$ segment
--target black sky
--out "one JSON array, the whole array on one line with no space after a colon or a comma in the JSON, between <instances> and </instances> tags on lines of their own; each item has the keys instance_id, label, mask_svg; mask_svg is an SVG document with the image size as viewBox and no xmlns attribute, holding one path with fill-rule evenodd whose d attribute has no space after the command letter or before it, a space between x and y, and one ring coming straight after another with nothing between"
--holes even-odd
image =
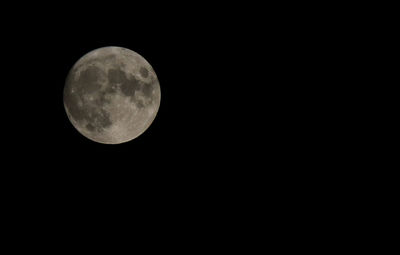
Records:
<instances>
[{"instance_id":1,"label":"black sky","mask_svg":"<svg viewBox=\"0 0 400 255\"><path fill-rule=\"evenodd\" d=\"M227 161L242 150L239 144L252 124L252 108L246 102L257 89L253 85L249 92L244 81L255 78L254 73L246 73L253 66L245 59L250 58L248 40L252 40L251 32L238 20L228 18L219 11L207 8L180 10L144 9L133 11L107 7L97 8L89 5L84 7L59 7L15 14L15 20L8 25L3 24L3 64L3 78L7 93L3 93L7 121L5 142L9 158L15 158L11 162L27 179L53 183L53 176L62 185L80 180L87 184L93 178L121 180L127 182L143 178L145 184L156 180L161 185L168 183L181 183L186 178L199 183L210 175L221 178L231 168ZM146 58L157 73L162 91L160 110L151 127L142 135L130 143L109 146L94 143L79 134L69 122L64 110L62 93L67 72L79 58L91 50L106 46L120 46L134 50Z\"/></svg>"},{"instance_id":2,"label":"black sky","mask_svg":"<svg viewBox=\"0 0 400 255\"><path fill-rule=\"evenodd\" d=\"M142 201L150 206L153 201L158 207L193 208L200 203L218 208L245 201L248 205L267 189L274 194L283 194L311 180L313 173L299 169L319 167L324 158L329 156L324 149L338 134L326 130L338 124L325 118L332 110L331 106L321 107L330 100L331 86L335 82L322 60L336 53L324 44L332 39L322 33L328 26L296 11L296 7L283 7L229 4L219 6L187 4L160 6L93 5L73 3L50 6L26 6L23 10L10 8L11 18L1 17L2 37L2 115L4 159L3 176L12 194L17 194L29 201L36 196L44 204L51 204L61 209L63 202L74 205L77 200L83 205L88 201ZM153 67L159 79L161 90L161 103L157 117L146 132L133 141L118 145L105 145L96 143L82 136L69 122L63 106L63 87L68 71L79 58L91 50L106 46L119 46L128 48L141 54ZM323 161L329 166L333 161Z\"/></svg>"}]
</instances>

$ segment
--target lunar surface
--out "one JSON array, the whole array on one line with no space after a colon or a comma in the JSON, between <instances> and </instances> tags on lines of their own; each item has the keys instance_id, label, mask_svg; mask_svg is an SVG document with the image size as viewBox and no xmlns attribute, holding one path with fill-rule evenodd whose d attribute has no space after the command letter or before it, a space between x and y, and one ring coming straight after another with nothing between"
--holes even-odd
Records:
<instances>
[{"instance_id":1,"label":"lunar surface","mask_svg":"<svg viewBox=\"0 0 400 255\"><path fill-rule=\"evenodd\" d=\"M69 119L75 128L84 136L96 142L107 144L117 144L127 142L141 135L151 124L155 118L159 108L161 96L159 81L151 65L141 56L137 53L128 49L119 47L105 47L91 51L78 60L69 72L64 89L64 106Z\"/></svg>"}]
</instances>

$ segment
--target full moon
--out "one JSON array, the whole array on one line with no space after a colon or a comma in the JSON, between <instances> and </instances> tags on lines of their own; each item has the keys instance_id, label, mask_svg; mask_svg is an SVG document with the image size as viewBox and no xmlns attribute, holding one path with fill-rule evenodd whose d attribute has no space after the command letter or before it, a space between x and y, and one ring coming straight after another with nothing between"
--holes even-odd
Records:
<instances>
[{"instance_id":1,"label":"full moon","mask_svg":"<svg viewBox=\"0 0 400 255\"><path fill-rule=\"evenodd\" d=\"M131 50L120 47L103 47L92 51L80 58L71 69L66 79L63 96L66 113L73 126L84 136L93 141L105 144L117 144L127 142L138 137L149 127L155 118L160 105L161 93L158 79L151 65L139 54Z\"/></svg>"}]
</instances>

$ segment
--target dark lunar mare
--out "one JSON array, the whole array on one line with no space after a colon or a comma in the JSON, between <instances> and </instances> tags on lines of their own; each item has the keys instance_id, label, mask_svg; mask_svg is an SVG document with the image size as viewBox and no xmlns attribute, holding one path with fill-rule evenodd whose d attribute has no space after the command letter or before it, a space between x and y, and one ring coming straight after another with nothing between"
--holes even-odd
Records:
<instances>
[{"instance_id":1,"label":"dark lunar mare","mask_svg":"<svg viewBox=\"0 0 400 255\"><path fill-rule=\"evenodd\" d=\"M134 98L136 91L142 90L145 96L152 100L152 97L151 97L154 87L152 83L148 84L138 79L133 75L127 76L125 72L119 69L112 68L108 72L108 76L109 86L111 89L113 85L119 86L122 93L126 96L130 97L130 101L136 103L137 108L143 108L144 106L143 102L135 100Z\"/></svg>"},{"instance_id":2,"label":"dark lunar mare","mask_svg":"<svg viewBox=\"0 0 400 255\"><path fill-rule=\"evenodd\" d=\"M121 92L125 95L131 97L132 100L134 96L136 91L140 90L140 89L142 85L142 81L139 80L134 77L136 76L133 76L128 79L124 81L121 85Z\"/></svg>"}]
</instances>

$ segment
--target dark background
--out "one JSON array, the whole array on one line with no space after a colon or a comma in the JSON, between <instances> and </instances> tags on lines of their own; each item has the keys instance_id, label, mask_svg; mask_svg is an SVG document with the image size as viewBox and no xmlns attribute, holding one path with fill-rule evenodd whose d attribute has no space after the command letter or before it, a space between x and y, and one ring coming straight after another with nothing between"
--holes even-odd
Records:
<instances>
[{"instance_id":1,"label":"dark background","mask_svg":"<svg viewBox=\"0 0 400 255\"><path fill-rule=\"evenodd\" d=\"M307 199L318 195L337 173L316 171L336 167L337 158L349 155L334 148L333 141L340 144L340 131L347 127L335 122L335 113L342 101L333 95L343 90L336 74L347 71L346 67L329 64L325 60L341 57L340 47L347 42L334 36L335 31L330 21L321 22L328 11L323 8L317 13L298 12L299 5L278 6L193 4L171 4L147 6L136 3L132 6L117 3L110 5L73 3L41 6L36 3L31 6L25 4L24 9L6 8L1 11L11 13L10 17L2 16L2 87L3 133L2 180L5 197L12 205L11 214L19 215L25 224L39 224L26 216L26 211L45 221L52 219L66 229L79 228L80 221L95 229L111 226L98 223L99 217L112 218L118 224L145 224L162 227L161 234L169 235L168 231L178 227L184 233L195 228L216 232L236 229L261 222L253 222L266 205L278 219L307 204ZM82 136L69 122L63 106L63 87L68 71L79 58L91 50L106 46L119 46L128 48L142 55L154 68L161 86L161 104L156 118L147 131L133 141L118 145L98 144ZM341 102L330 105L332 98Z\"/></svg>"},{"instance_id":2,"label":"dark background","mask_svg":"<svg viewBox=\"0 0 400 255\"><path fill-rule=\"evenodd\" d=\"M256 130L273 111L264 112L265 106L273 104L261 96L267 90L275 90L274 85L266 88L264 74L275 65L274 60L265 60L266 49L270 49L268 54L274 54L276 42L267 43L269 30L262 30L262 21L239 18L238 9L199 6L177 9L170 5L166 11L161 8L140 7L136 9L87 5L78 7L59 6L36 11L39 6L32 6L35 11L23 13L12 26L5 26L5 52L7 65L4 74L9 92L4 95L10 126L6 127L10 135L6 137L11 155L19 154L19 160L14 161L22 175L60 188L70 182L77 183L84 188L104 181L114 188L132 187L130 181L143 188L158 191L182 185L182 190L207 182L218 182L233 175L239 174L241 170L232 168L242 163L248 168L253 162L247 159L251 151L255 151L254 157L262 151L252 145L261 142L262 136L253 136ZM160 82L162 97L159 112L154 122L144 134L131 142L119 145L104 145L93 142L80 135L70 123L65 113L63 103L63 87L68 71L79 58L91 50L105 46L120 46L134 50L146 58L156 71Z\"/></svg>"},{"instance_id":3,"label":"dark background","mask_svg":"<svg viewBox=\"0 0 400 255\"><path fill-rule=\"evenodd\" d=\"M322 81L331 85L333 81L321 59L335 53L333 48L324 43L336 40L333 36L322 33L330 28L329 23L317 24L319 18L296 12L296 7L224 5L217 6L203 5L136 6L129 8L124 5L80 5L72 4L55 6L28 6L24 12L14 14L13 21L3 18L4 86L7 92L3 93L7 151L15 170L28 182L43 184L67 193L86 189L104 191L111 189L141 189L160 194L176 189L183 196L190 196L188 190L201 194L220 188L235 192L242 185L256 181L258 175L276 174L276 167L299 163L308 149L318 150L320 140L311 146L306 140L318 133L329 123L317 119L325 115L317 105L329 99L330 90L317 84ZM162 95L160 109L154 122L144 134L131 142L119 145L104 145L93 142L80 135L69 122L63 107L63 87L68 71L79 58L91 50L105 46L121 46L136 51L147 59L158 75ZM72 183L77 188L68 188Z\"/></svg>"}]
</instances>

